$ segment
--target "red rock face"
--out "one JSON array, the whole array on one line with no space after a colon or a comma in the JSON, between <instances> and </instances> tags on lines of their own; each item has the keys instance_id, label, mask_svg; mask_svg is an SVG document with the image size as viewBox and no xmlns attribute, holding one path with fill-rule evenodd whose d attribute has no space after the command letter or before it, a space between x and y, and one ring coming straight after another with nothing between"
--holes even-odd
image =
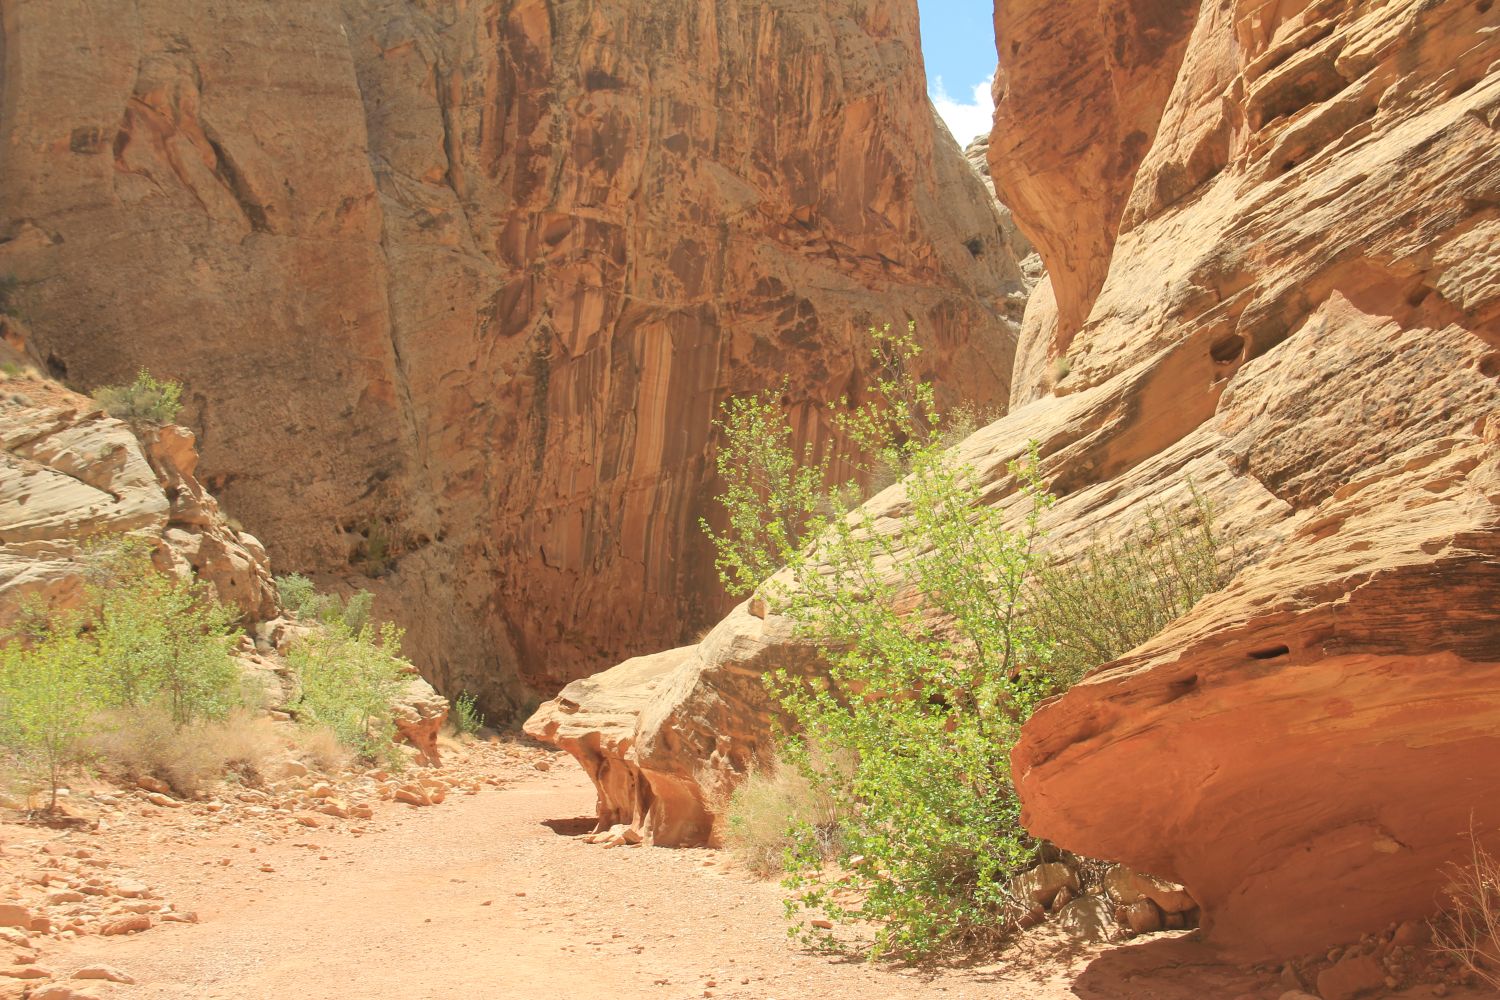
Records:
<instances>
[{"instance_id":1,"label":"red rock face","mask_svg":"<svg viewBox=\"0 0 1500 1000\"><path fill-rule=\"evenodd\" d=\"M1102 155L1083 146L1081 136L1119 134L1109 102L1080 107L1065 89L1040 107L1040 82L1113 57L1098 44L1070 52L1037 35L1006 74L991 161L1001 194L1042 250L1056 293L1030 302L1014 401L1057 392L1050 412L1112 401L1095 443L1058 466L1075 537L1105 501L1115 524L1128 523L1147 483L1169 491L1189 476L1210 486L1249 563L1228 589L1035 714L1012 760L1030 830L1080 852L1119 860L1183 882L1202 905L1208 938L1249 955L1301 954L1432 910L1445 863L1462 858L1471 820L1483 838L1500 828L1500 805L1483 790L1500 784L1500 472L1495 447L1500 419L1500 256L1494 194L1500 190L1496 14L1487 3L1208 3L1182 23L1185 45L1165 46L1140 69L1152 98L1134 105L1152 139L1090 202L1109 224L1081 234L1058 218L1062 208L1026 196L1028 157L1047 168ZM1053 143L999 136L1020 116L1074 115L1075 131ZM1095 5L1049 5L1061 25L1098 19ZM1001 0L998 21L1023 31L1031 4ZM1045 419L1041 402L1006 419L1028 425ZM1149 5L1121 4L1123 24Z\"/></svg>"},{"instance_id":2,"label":"red rock face","mask_svg":"<svg viewBox=\"0 0 1500 1000\"><path fill-rule=\"evenodd\" d=\"M18 0L3 5L5 110L0 118L0 272L19 276L34 330L56 373L86 387L123 379L139 364L188 383L187 419L200 429L204 479L236 516L268 540L282 570L374 573L385 609L408 627L409 650L444 689L477 691L493 713L639 649L674 644L719 614L723 603L696 525L711 495L712 416L723 397L792 379L787 401L808 441L828 439L819 404L862 382L860 336L868 324L917 320L932 370L950 399L1005 400L1021 278L983 187L929 114L912 0L753 3L394 0L213 6L145 0L123 15Z\"/></svg>"},{"instance_id":3,"label":"red rock face","mask_svg":"<svg viewBox=\"0 0 1500 1000\"><path fill-rule=\"evenodd\" d=\"M1020 506L1007 466L1034 439L1058 502L1042 520L1052 552L1065 559L1104 535L1125 536L1159 505L1189 509L1191 488L1209 500L1242 568L1230 585L1141 646L1042 707L1026 725L1011 762L1030 831L1068 849L1181 882L1201 906L1206 938L1248 957L1304 955L1433 911L1446 864L1467 858L1469 829L1500 843L1500 503L1500 34L1489 2L1206 2L1197 11L1131 1L1108 5L1000 0L1001 106L989 154L1000 197L1041 252L1049 272L1027 307L1011 413L958 446L998 505ZM816 654L778 616L759 617L742 604L693 650L674 652L631 726L593 723L641 692L611 672L575 689L577 709L553 701L532 717L531 732L596 748L595 768L675 792L643 804L617 798L624 781L599 787L617 814L672 842L690 839L771 738L762 672L777 667L817 670ZM869 501L884 530L899 534L905 497L899 484Z\"/></svg>"}]
</instances>

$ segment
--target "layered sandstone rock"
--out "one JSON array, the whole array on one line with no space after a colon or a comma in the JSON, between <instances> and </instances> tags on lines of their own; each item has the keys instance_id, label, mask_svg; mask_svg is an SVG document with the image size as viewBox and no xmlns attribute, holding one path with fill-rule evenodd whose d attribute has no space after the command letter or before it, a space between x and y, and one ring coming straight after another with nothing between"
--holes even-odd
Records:
<instances>
[{"instance_id":1,"label":"layered sandstone rock","mask_svg":"<svg viewBox=\"0 0 1500 1000\"><path fill-rule=\"evenodd\" d=\"M717 616L723 606L697 519L709 511L714 408L724 396L792 380L786 400L806 441L829 440L821 403L862 382L864 327L915 319L946 396L1004 404L1022 282L983 187L929 113L912 0L752 3L400 0L210 5L144 0L125 11L6 0L0 129L0 273L15 273L53 373L85 386L121 380L142 364L188 384L186 421L200 430L204 483L272 544L277 566L309 572L374 574L385 611L408 627L408 649L442 688L477 692L492 714L640 648L673 644Z\"/></svg>"},{"instance_id":2,"label":"layered sandstone rock","mask_svg":"<svg viewBox=\"0 0 1500 1000\"><path fill-rule=\"evenodd\" d=\"M990 156L1000 195L1040 250L1050 274L1029 301L1015 399L1029 402L959 446L1001 505L1021 503L1004 468L1034 438L1060 502L1045 515L1050 545L1062 557L1104 534L1123 535L1157 504L1188 506L1190 485L1213 503L1240 570L1232 583L1154 639L1043 707L1027 725L1012 762L1031 831L1063 847L1176 881L1200 905L1207 939L1251 955L1304 953L1431 910L1445 863L1463 859L1470 823L1484 837L1500 823L1500 602L1500 15L1488 2L1156 3L1122 0L1101 20L1098 4L1001 0L997 128ZM729 617L665 679L635 720L631 767L690 778L707 808L767 744L763 669L813 658L775 617L762 621L743 607ZM900 531L900 485L870 501L886 530Z\"/></svg>"},{"instance_id":3,"label":"layered sandstone rock","mask_svg":"<svg viewBox=\"0 0 1500 1000\"><path fill-rule=\"evenodd\" d=\"M66 607L81 598L86 570L85 550L92 538L128 534L156 541L154 558L160 567L209 582L223 602L239 609L247 623L274 617L277 601L265 552L255 537L233 529L193 475L196 457L191 433L173 426L141 430L141 438L126 423L104 415L93 402L39 377L22 373L0 380L0 631L13 624L30 598L53 607ZM20 356L7 364L19 372Z\"/></svg>"}]
</instances>

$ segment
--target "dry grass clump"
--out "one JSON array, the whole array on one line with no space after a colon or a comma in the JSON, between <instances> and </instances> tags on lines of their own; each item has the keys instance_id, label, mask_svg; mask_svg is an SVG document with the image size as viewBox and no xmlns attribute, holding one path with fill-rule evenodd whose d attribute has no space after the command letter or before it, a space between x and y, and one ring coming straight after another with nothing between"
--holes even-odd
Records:
<instances>
[{"instance_id":1,"label":"dry grass clump","mask_svg":"<svg viewBox=\"0 0 1500 1000\"><path fill-rule=\"evenodd\" d=\"M785 872L787 852L799 842L811 839L820 846L825 857L834 856L839 812L838 802L828 788L812 781L799 769L773 757L755 768L731 795L724 813L726 821L722 834L724 844L735 858L757 877L772 878Z\"/></svg>"},{"instance_id":2,"label":"dry grass clump","mask_svg":"<svg viewBox=\"0 0 1500 1000\"><path fill-rule=\"evenodd\" d=\"M1500 860L1486 851L1477 839L1472 839L1471 862L1453 866L1443 893L1446 904L1444 918L1436 927L1435 942L1438 950L1456 962L1458 967L1474 979L1500 991Z\"/></svg>"},{"instance_id":3,"label":"dry grass clump","mask_svg":"<svg viewBox=\"0 0 1500 1000\"><path fill-rule=\"evenodd\" d=\"M233 711L223 719L178 725L167 706L153 705L142 708L113 710L100 714L90 745L105 771L130 780L151 776L167 783L178 796L196 798L212 783L229 776L250 787L264 783L269 763L281 749L273 721L245 710Z\"/></svg>"},{"instance_id":4,"label":"dry grass clump","mask_svg":"<svg viewBox=\"0 0 1500 1000\"><path fill-rule=\"evenodd\" d=\"M352 759L352 752L341 743L336 733L327 726L315 725L297 726L293 734L294 756L311 769L324 774L332 774L348 769Z\"/></svg>"}]
</instances>

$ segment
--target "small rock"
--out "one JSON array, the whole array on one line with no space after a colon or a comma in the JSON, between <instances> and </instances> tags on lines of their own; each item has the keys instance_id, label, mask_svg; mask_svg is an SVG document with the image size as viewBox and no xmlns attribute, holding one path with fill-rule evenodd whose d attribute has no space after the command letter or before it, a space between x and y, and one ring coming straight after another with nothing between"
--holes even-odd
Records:
<instances>
[{"instance_id":1,"label":"small rock","mask_svg":"<svg viewBox=\"0 0 1500 1000\"><path fill-rule=\"evenodd\" d=\"M1082 895L1058 909L1055 918L1056 923L1071 936L1084 941L1098 942L1107 940L1113 925L1108 902L1098 896Z\"/></svg>"},{"instance_id":2,"label":"small rock","mask_svg":"<svg viewBox=\"0 0 1500 1000\"><path fill-rule=\"evenodd\" d=\"M328 798L332 797L336 794L334 789L328 783L317 783L307 794L313 798Z\"/></svg>"},{"instance_id":3,"label":"small rock","mask_svg":"<svg viewBox=\"0 0 1500 1000\"><path fill-rule=\"evenodd\" d=\"M1356 955L1345 959L1322 971L1317 978L1317 989L1323 1000L1353 1000L1357 997L1382 990L1384 986L1385 972L1379 962L1370 955Z\"/></svg>"},{"instance_id":4,"label":"small rock","mask_svg":"<svg viewBox=\"0 0 1500 1000\"><path fill-rule=\"evenodd\" d=\"M309 771L308 767L302 762L293 758L289 758L282 762L281 769L282 775L289 778L304 777L308 775Z\"/></svg>"},{"instance_id":5,"label":"small rock","mask_svg":"<svg viewBox=\"0 0 1500 1000\"><path fill-rule=\"evenodd\" d=\"M126 879L116 882L113 893L117 896L127 898L143 898L149 896L150 890L145 884L135 880Z\"/></svg>"},{"instance_id":6,"label":"small rock","mask_svg":"<svg viewBox=\"0 0 1500 1000\"><path fill-rule=\"evenodd\" d=\"M814 919L809 921L810 926L818 929L827 930L832 930L834 926L832 922L825 919Z\"/></svg>"},{"instance_id":7,"label":"small rock","mask_svg":"<svg viewBox=\"0 0 1500 1000\"><path fill-rule=\"evenodd\" d=\"M15 928L25 931L33 929L33 916L27 908L16 904L0 904L0 927Z\"/></svg>"},{"instance_id":8,"label":"small rock","mask_svg":"<svg viewBox=\"0 0 1500 1000\"><path fill-rule=\"evenodd\" d=\"M150 929L152 925L150 916L142 914L136 914L113 921L101 928L100 934L106 936L114 936L135 933Z\"/></svg>"},{"instance_id":9,"label":"small rock","mask_svg":"<svg viewBox=\"0 0 1500 1000\"><path fill-rule=\"evenodd\" d=\"M136 783L138 787L149 792L154 792L160 794L170 794L172 789L168 783L150 775L139 777Z\"/></svg>"},{"instance_id":10,"label":"small rock","mask_svg":"<svg viewBox=\"0 0 1500 1000\"><path fill-rule=\"evenodd\" d=\"M1080 886L1077 874L1068 866L1060 862L1052 862L1039 865L1011 880L1010 889L1013 897L1049 906L1065 886L1075 892Z\"/></svg>"},{"instance_id":11,"label":"small rock","mask_svg":"<svg viewBox=\"0 0 1500 1000\"><path fill-rule=\"evenodd\" d=\"M427 806L432 804L432 800L420 786L414 785L402 785L395 790L393 797L398 801L417 806Z\"/></svg>"},{"instance_id":12,"label":"small rock","mask_svg":"<svg viewBox=\"0 0 1500 1000\"><path fill-rule=\"evenodd\" d=\"M93 993L80 991L62 984L52 984L31 992L29 1000L97 1000L97 995Z\"/></svg>"},{"instance_id":13,"label":"small rock","mask_svg":"<svg viewBox=\"0 0 1500 1000\"><path fill-rule=\"evenodd\" d=\"M297 822L304 826L315 828L322 826L323 822L321 818L316 814L304 812L297 815Z\"/></svg>"},{"instance_id":14,"label":"small rock","mask_svg":"<svg viewBox=\"0 0 1500 1000\"><path fill-rule=\"evenodd\" d=\"M166 808L181 808L182 803L163 793L157 792L148 792L144 797L150 803L159 807Z\"/></svg>"},{"instance_id":15,"label":"small rock","mask_svg":"<svg viewBox=\"0 0 1500 1000\"><path fill-rule=\"evenodd\" d=\"M1403 947L1418 947L1427 945L1432 940L1432 931L1430 925L1423 921L1405 921L1398 926L1393 935L1392 944Z\"/></svg>"},{"instance_id":16,"label":"small rock","mask_svg":"<svg viewBox=\"0 0 1500 1000\"><path fill-rule=\"evenodd\" d=\"M48 979L53 978L53 972L47 968L31 965L0 969L0 976L15 979Z\"/></svg>"},{"instance_id":17,"label":"small rock","mask_svg":"<svg viewBox=\"0 0 1500 1000\"><path fill-rule=\"evenodd\" d=\"M1135 934L1155 933L1161 931L1165 925L1162 912L1150 898L1143 898L1122 908L1125 922Z\"/></svg>"},{"instance_id":18,"label":"small rock","mask_svg":"<svg viewBox=\"0 0 1500 1000\"><path fill-rule=\"evenodd\" d=\"M535 761L532 768L540 772L547 772L551 770L551 763L547 760L544 759Z\"/></svg>"},{"instance_id":19,"label":"small rock","mask_svg":"<svg viewBox=\"0 0 1500 1000\"><path fill-rule=\"evenodd\" d=\"M80 969L71 976L76 980L101 980L129 985L134 984L135 980L127 974L115 968L104 965L91 965Z\"/></svg>"}]
</instances>

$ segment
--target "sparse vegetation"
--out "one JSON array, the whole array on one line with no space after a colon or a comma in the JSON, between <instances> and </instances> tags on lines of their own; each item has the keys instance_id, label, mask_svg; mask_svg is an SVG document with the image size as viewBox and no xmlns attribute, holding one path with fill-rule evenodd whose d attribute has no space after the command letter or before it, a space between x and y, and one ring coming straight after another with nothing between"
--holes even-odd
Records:
<instances>
[{"instance_id":1,"label":"sparse vegetation","mask_svg":"<svg viewBox=\"0 0 1500 1000\"><path fill-rule=\"evenodd\" d=\"M267 776L268 764L280 748L272 720L240 708L219 719L203 720L180 726L164 706L150 705L136 711L108 710L95 718L88 744L105 767L130 780L149 776L166 782L179 797L197 797L211 783L229 774L248 786L259 786Z\"/></svg>"},{"instance_id":2,"label":"sparse vegetation","mask_svg":"<svg viewBox=\"0 0 1500 1000\"><path fill-rule=\"evenodd\" d=\"M1437 926L1434 939L1437 949L1455 963L1458 968L1476 980L1496 990L1500 990L1500 860L1490 853L1471 831L1471 859L1466 863L1453 866L1443 891L1445 914Z\"/></svg>"},{"instance_id":3,"label":"sparse vegetation","mask_svg":"<svg viewBox=\"0 0 1500 1000\"><path fill-rule=\"evenodd\" d=\"M0 650L0 749L8 759L13 778L26 792L45 791L49 793L48 811L56 808L57 794L69 771L88 757L84 739L96 700L97 649L71 627L60 627L28 648L17 640Z\"/></svg>"},{"instance_id":4,"label":"sparse vegetation","mask_svg":"<svg viewBox=\"0 0 1500 1000\"><path fill-rule=\"evenodd\" d=\"M454 702L454 724L458 733L473 735L478 733L485 725L485 716L478 710L476 696L468 692L461 692Z\"/></svg>"},{"instance_id":5,"label":"sparse vegetation","mask_svg":"<svg viewBox=\"0 0 1500 1000\"><path fill-rule=\"evenodd\" d=\"M82 611L71 613L28 612L0 652L0 747L28 785L28 791L51 790L49 809L55 807L56 791L70 770L100 751L125 745L119 741L90 747L84 736L100 728L96 717L108 712L109 726L123 741L146 741L148 732L168 728L180 734L190 727L225 719L240 701L240 677L227 653L233 613L219 605L207 588L157 574L142 543L116 538L96 547L90 556L93 565ZM179 735L172 741L160 741L155 763L164 765L170 748L187 749L187 737Z\"/></svg>"},{"instance_id":6,"label":"sparse vegetation","mask_svg":"<svg viewBox=\"0 0 1500 1000\"><path fill-rule=\"evenodd\" d=\"M296 643L289 657L301 687L292 705L300 721L330 729L341 743L365 761L397 765L392 703L409 673L409 663L400 657L401 630L389 622L377 628L365 622L356 630L340 619L329 619L322 628Z\"/></svg>"},{"instance_id":7,"label":"sparse vegetation","mask_svg":"<svg viewBox=\"0 0 1500 1000\"><path fill-rule=\"evenodd\" d=\"M303 621L330 626L340 626L352 633L358 633L369 623L373 604L373 594L362 590L346 597L335 594L320 593L310 579L298 573L276 578L278 594L283 608L295 612Z\"/></svg>"},{"instance_id":8,"label":"sparse vegetation","mask_svg":"<svg viewBox=\"0 0 1500 1000\"><path fill-rule=\"evenodd\" d=\"M107 386L97 390L92 398L112 416L133 423L157 425L174 423L182 408L181 400L182 386L177 381L156 379L143 367L132 384L126 385Z\"/></svg>"},{"instance_id":9,"label":"sparse vegetation","mask_svg":"<svg viewBox=\"0 0 1500 1000\"><path fill-rule=\"evenodd\" d=\"M783 874L796 852L812 852L825 861L837 857L839 830L838 799L823 776L830 775L845 781L852 771L846 760L836 767L820 758L817 769L789 766L774 756L751 771L732 794L724 810L725 822L722 836L725 847L756 877L769 878Z\"/></svg>"},{"instance_id":10,"label":"sparse vegetation","mask_svg":"<svg viewBox=\"0 0 1500 1000\"><path fill-rule=\"evenodd\" d=\"M1077 682L1088 670L1115 659L1161 632L1168 623L1192 609L1203 597L1227 585L1233 567L1209 503L1190 483L1191 509L1174 511L1158 503L1149 507L1144 525L1127 537L1105 539L1072 559L1054 560L1035 574L1029 587L1028 615L1051 644L1050 673L1063 688Z\"/></svg>"},{"instance_id":11,"label":"sparse vegetation","mask_svg":"<svg viewBox=\"0 0 1500 1000\"><path fill-rule=\"evenodd\" d=\"M229 655L229 638L235 630L236 611L219 603L207 584L180 581L156 571L142 547L128 544L96 553L95 582L90 588L90 604L93 609L92 636L99 659L100 690L105 706L145 711L159 703L167 709L178 728L206 719L222 719L241 702L240 674Z\"/></svg>"},{"instance_id":12,"label":"sparse vegetation","mask_svg":"<svg viewBox=\"0 0 1500 1000\"><path fill-rule=\"evenodd\" d=\"M821 945L837 946L826 925L868 924L875 932L871 953L916 957L992 944L1008 933L1019 910L1008 889L1012 878L1035 862L1037 847L1023 830L1009 772L1009 752L1033 707L1090 667L1151 635L1219 583L1211 511L1199 501L1200 522L1189 526L1158 510L1143 537L1103 547L1074 563L1052 563L1045 554L1042 514L1055 502L1040 475L1037 449L1009 469L1021 491L1011 525L1003 508L986 502L977 473L946 454L950 436L977 428L939 419L931 387L912 375L916 339L872 331L879 377L859 405L841 399L831 415L852 450L837 463L796 453L791 429L770 394L730 401L725 408L725 447L719 458L730 531L712 536L726 587L753 590L822 648L828 671L821 678L774 672L767 686L795 725L780 747L782 762L831 801L830 828L794 817L786 824L788 908L796 932ZM860 505L847 483L825 488L828 468L889 469L904 476L905 496L899 534ZM761 777L730 804L729 837L739 824L759 867L770 868L777 841L764 832L765 814L790 805ZM1103 608L1104 622L1073 621ZM827 766L830 753L848 763L843 770Z\"/></svg>"}]
</instances>

